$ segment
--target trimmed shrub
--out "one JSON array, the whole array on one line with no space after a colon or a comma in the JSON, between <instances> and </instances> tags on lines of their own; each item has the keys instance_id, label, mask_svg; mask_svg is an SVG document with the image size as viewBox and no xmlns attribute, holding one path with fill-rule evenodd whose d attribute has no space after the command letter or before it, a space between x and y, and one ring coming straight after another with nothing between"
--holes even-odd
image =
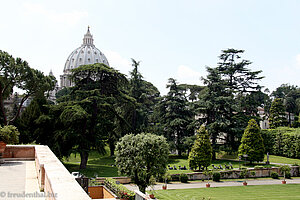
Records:
<instances>
[{"instance_id":1,"label":"trimmed shrub","mask_svg":"<svg viewBox=\"0 0 300 200\"><path fill-rule=\"evenodd\" d=\"M276 172L271 172L270 176L271 174L271 178L276 179L280 178L279 177L278 173Z\"/></svg>"},{"instance_id":2,"label":"trimmed shrub","mask_svg":"<svg viewBox=\"0 0 300 200\"><path fill-rule=\"evenodd\" d=\"M264 148L263 139L261 135L261 131L260 128L257 123L254 119L251 119L248 123L248 125L245 130L241 140L241 143L238 150L238 156L242 156L246 154L248 155L247 160L251 163L254 161L263 161L264 159L264 152L265 152Z\"/></svg>"},{"instance_id":3,"label":"trimmed shrub","mask_svg":"<svg viewBox=\"0 0 300 200\"><path fill-rule=\"evenodd\" d=\"M189 182L188 181L188 177L187 174L182 173L181 175L180 173L180 178L179 176L180 182L185 183Z\"/></svg>"},{"instance_id":4,"label":"trimmed shrub","mask_svg":"<svg viewBox=\"0 0 300 200\"><path fill-rule=\"evenodd\" d=\"M221 174L219 172L215 172L214 174L213 172L213 181L218 182L220 181Z\"/></svg>"}]
</instances>

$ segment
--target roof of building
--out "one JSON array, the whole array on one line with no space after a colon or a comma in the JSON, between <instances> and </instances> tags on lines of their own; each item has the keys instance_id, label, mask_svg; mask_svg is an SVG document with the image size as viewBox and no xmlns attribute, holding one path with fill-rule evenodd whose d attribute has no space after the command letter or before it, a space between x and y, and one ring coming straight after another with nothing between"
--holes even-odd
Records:
<instances>
[{"instance_id":1,"label":"roof of building","mask_svg":"<svg viewBox=\"0 0 300 200\"><path fill-rule=\"evenodd\" d=\"M107 59L103 53L97 48L95 46L93 42L93 37L91 33L90 34L90 29L89 26L87 32L84 36L82 45L74 50L68 57L64 68L64 73L68 73L69 72L73 69L83 65L98 63L102 63L109 66L108 60Z\"/></svg>"}]
</instances>

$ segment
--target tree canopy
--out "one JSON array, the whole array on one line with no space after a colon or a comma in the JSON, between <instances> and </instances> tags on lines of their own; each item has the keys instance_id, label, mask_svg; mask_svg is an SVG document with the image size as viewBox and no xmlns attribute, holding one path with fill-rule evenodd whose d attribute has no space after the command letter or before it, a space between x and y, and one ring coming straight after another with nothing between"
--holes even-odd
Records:
<instances>
[{"instance_id":1,"label":"tree canopy","mask_svg":"<svg viewBox=\"0 0 300 200\"><path fill-rule=\"evenodd\" d=\"M0 106L1 112L3 119L3 124L7 125L8 124L13 124L15 120L16 120L20 113L21 108L26 99L30 96L34 96L38 92L44 92L52 90L54 88L56 81L55 77L50 75L46 76L38 70L29 67L28 63L20 58L14 58L6 52L0 50ZM15 87L21 89L24 93L19 104L15 113L11 118L9 118L4 106L4 101L7 97L13 93L13 88Z\"/></svg>"},{"instance_id":2,"label":"tree canopy","mask_svg":"<svg viewBox=\"0 0 300 200\"><path fill-rule=\"evenodd\" d=\"M120 108L122 105L131 104L134 100L125 93L124 89L128 84L126 77L116 70L101 63L89 65L84 65L72 70L72 80L76 85L67 93L58 100L59 104L50 106L49 114L40 117L37 122L47 127L46 123L51 124L54 135L54 141L51 145L56 153L60 156L69 155L72 150L80 153L81 158L80 169L86 168L89 153L93 148L98 150L101 153L105 153L105 142L114 142L125 133L117 132L120 130L126 132L130 129L130 124L125 120L121 114Z\"/></svg>"},{"instance_id":3,"label":"tree canopy","mask_svg":"<svg viewBox=\"0 0 300 200\"><path fill-rule=\"evenodd\" d=\"M146 189L150 184L150 180L151 176L156 177L164 175L166 171L166 167L168 160L169 148L166 139L162 136L158 136L153 134L147 133L143 133L135 135L132 134L126 135L117 143L116 148L116 164L118 168L120 174L129 176L132 180L139 188L144 194Z\"/></svg>"},{"instance_id":4,"label":"tree canopy","mask_svg":"<svg viewBox=\"0 0 300 200\"><path fill-rule=\"evenodd\" d=\"M284 126L287 125L286 115L285 112L285 108L283 104L283 99L279 98L276 98L272 103L270 110L270 114L269 118L270 128L276 128L280 126Z\"/></svg>"},{"instance_id":5,"label":"tree canopy","mask_svg":"<svg viewBox=\"0 0 300 200\"><path fill-rule=\"evenodd\" d=\"M167 87L169 90L168 94L160 98L160 100L156 107L156 116L159 123L157 126L161 126L161 133L166 137L168 141L174 144L175 148L178 152L179 156L184 150L184 138L190 136L194 135L193 113L191 109L190 104L183 92L183 90L174 78L170 78Z\"/></svg>"},{"instance_id":6,"label":"tree canopy","mask_svg":"<svg viewBox=\"0 0 300 200\"><path fill-rule=\"evenodd\" d=\"M261 87L257 82L264 77L260 76L261 71L251 71L249 68L252 63L248 60L242 59L242 54L244 50L229 49L223 50L219 58L220 60L216 68L207 67L208 74L206 78L202 78L206 86L207 86L199 100L196 104L196 110L199 116L198 120L200 124L207 123L207 128L212 138L212 142L214 149L216 146L216 141L220 134L225 133L225 141L232 150L236 150L238 146L237 146L235 141L240 138L249 118L257 115L257 107L264 103L263 99L256 95L253 94L255 93L259 94ZM249 105L245 105L245 99L249 99ZM255 106L250 107L253 102L255 102ZM254 99L260 100L262 101L254 101Z\"/></svg>"}]
</instances>

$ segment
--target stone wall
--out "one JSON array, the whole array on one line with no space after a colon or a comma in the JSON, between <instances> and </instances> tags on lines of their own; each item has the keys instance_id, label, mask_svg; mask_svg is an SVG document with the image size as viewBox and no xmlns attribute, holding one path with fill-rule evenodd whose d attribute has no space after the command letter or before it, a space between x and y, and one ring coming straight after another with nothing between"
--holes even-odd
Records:
<instances>
[{"instance_id":1,"label":"stone wall","mask_svg":"<svg viewBox=\"0 0 300 200\"><path fill-rule=\"evenodd\" d=\"M92 199L113 199L117 197L116 195L115 195L109 190L104 186L89 186L88 189L89 194Z\"/></svg>"},{"instance_id":2,"label":"stone wall","mask_svg":"<svg viewBox=\"0 0 300 200\"><path fill-rule=\"evenodd\" d=\"M35 160L38 182L41 191L43 191L46 196L46 200L60 200L73 199L90 200L91 198L84 191L74 178L49 148L48 146L40 145L7 145L7 146L4 152L3 157L7 159Z\"/></svg>"},{"instance_id":3,"label":"stone wall","mask_svg":"<svg viewBox=\"0 0 300 200\"><path fill-rule=\"evenodd\" d=\"M278 176L282 176L284 175L280 172L279 167L273 167L271 168L267 168L253 169L249 169L250 174L249 177L252 178L266 177L270 177L271 172L276 172L280 175ZM242 170L230 170L226 171L215 171L218 172L221 174L221 179L236 179L241 178L241 174ZM197 173L188 173L189 180L197 180L208 179L208 176L205 175L201 172ZM300 167L298 166L291 166L291 172L290 170L291 176L300 176L299 169ZM171 175L173 181L174 180L179 180L179 175L181 174L174 174L176 175ZM251 175L251 172L255 172L255 175Z\"/></svg>"},{"instance_id":4,"label":"stone wall","mask_svg":"<svg viewBox=\"0 0 300 200\"><path fill-rule=\"evenodd\" d=\"M35 159L35 150L34 146L24 145L7 145L4 152L3 153L3 158L18 158Z\"/></svg>"}]
</instances>

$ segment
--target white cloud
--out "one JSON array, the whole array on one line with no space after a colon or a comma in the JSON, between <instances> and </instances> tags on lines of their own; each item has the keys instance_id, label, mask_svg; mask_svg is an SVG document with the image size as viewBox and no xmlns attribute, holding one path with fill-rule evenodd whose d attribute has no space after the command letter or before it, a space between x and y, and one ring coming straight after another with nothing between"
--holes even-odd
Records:
<instances>
[{"instance_id":1,"label":"white cloud","mask_svg":"<svg viewBox=\"0 0 300 200\"><path fill-rule=\"evenodd\" d=\"M200 80L201 74L200 72L196 71L189 67L184 65L180 65L177 69L177 78L180 83L196 84L200 84Z\"/></svg>"},{"instance_id":2,"label":"white cloud","mask_svg":"<svg viewBox=\"0 0 300 200\"><path fill-rule=\"evenodd\" d=\"M103 50L103 52L107 58L110 65L112 67L116 69L125 74L129 74L128 72L132 70L132 68L131 61L128 59L123 57L117 52L110 50Z\"/></svg>"},{"instance_id":3,"label":"white cloud","mask_svg":"<svg viewBox=\"0 0 300 200\"><path fill-rule=\"evenodd\" d=\"M24 10L24 14L28 16L31 16L41 18L43 17L52 22L62 24L73 25L77 24L81 19L87 17L88 13L84 11L79 11L75 10L68 12L59 13L55 11L47 9L43 6L41 4L31 3L25 3L24 5L23 3Z\"/></svg>"}]
</instances>

